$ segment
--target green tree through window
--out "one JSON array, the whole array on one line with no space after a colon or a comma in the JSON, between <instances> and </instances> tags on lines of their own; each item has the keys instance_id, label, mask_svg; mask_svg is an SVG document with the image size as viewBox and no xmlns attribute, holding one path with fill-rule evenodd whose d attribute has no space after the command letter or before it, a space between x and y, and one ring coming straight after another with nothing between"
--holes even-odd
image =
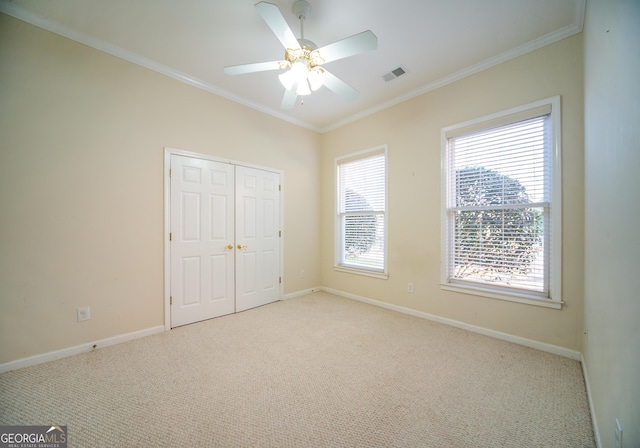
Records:
<instances>
[{"instance_id":1,"label":"green tree through window","mask_svg":"<svg viewBox=\"0 0 640 448\"><path fill-rule=\"evenodd\" d=\"M345 247L345 256L348 258L355 258L368 252L376 241L377 219L375 215L347 215L345 218L344 231ZM348 211L372 211L373 209L366 199L366 198L350 189L347 189L345 193Z\"/></svg>"},{"instance_id":2,"label":"green tree through window","mask_svg":"<svg viewBox=\"0 0 640 448\"><path fill-rule=\"evenodd\" d=\"M335 269L382 278L387 277L386 252L386 158L386 145L336 158L336 198Z\"/></svg>"},{"instance_id":3,"label":"green tree through window","mask_svg":"<svg viewBox=\"0 0 640 448\"><path fill-rule=\"evenodd\" d=\"M525 188L518 180L482 167L466 167L456 171L456 206L463 208L456 213L455 224L456 255L455 259L454 274L455 278L477 278L490 282L503 282L508 284L513 277L529 274L533 262L541 249L542 237L542 213L540 209L525 206L530 202ZM504 206L514 204L513 208Z\"/></svg>"}]
</instances>

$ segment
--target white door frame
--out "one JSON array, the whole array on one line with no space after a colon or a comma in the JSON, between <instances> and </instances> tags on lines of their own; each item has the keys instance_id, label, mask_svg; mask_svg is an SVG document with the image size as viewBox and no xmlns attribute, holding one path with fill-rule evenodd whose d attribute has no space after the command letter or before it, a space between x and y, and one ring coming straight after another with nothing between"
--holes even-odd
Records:
<instances>
[{"instance_id":1,"label":"white door frame","mask_svg":"<svg viewBox=\"0 0 640 448\"><path fill-rule=\"evenodd\" d=\"M164 259L164 321L165 331L171 330L171 309L170 300L171 284L170 280L171 266L170 235L171 226L170 205L171 189L170 178L171 156L177 155L242 166L273 172L279 174L283 192L284 190L284 174L282 170L242 162L168 147L164 147L164 152ZM282 299L284 287L284 237L285 233L284 228L284 195L281 193L280 202L280 225L282 232L282 236L280 239L280 265L279 267L282 279L279 285L279 299Z\"/></svg>"}]
</instances>

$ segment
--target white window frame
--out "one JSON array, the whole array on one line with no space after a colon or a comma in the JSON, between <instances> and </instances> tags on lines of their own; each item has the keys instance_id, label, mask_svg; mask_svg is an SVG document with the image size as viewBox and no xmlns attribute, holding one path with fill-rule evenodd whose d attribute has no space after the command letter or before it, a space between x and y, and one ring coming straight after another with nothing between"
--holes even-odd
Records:
<instances>
[{"instance_id":1,"label":"white window frame","mask_svg":"<svg viewBox=\"0 0 640 448\"><path fill-rule=\"evenodd\" d=\"M562 308L561 288L562 274L562 216L561 143L561 122L560 95L522 106L443 128L441 134L441 273L441 289L451 291L509 301L558 309ZM450 172L448 138L452 135L481 130L518 121L536 109L550 107L551 139L551 202L552 212L550 240L551 248L549 275L549 297L542 297L536 294L510 290L499 286L489 286L452 282L449 278L449 239L450 226L448 210L449 187L448 176Z\"/></svg>"},{"instance_id":2,"label":"white window frame","mask_svg":"<svg viewBox=\"0 0 640 448\"><path fill-rule=\"evenodd\" d=\"M388 171L388 145L381 145L376 147L341 156L334 159L334 266L334 270L337 271L355 274L384 279L388 279ZM339 165L345 161L363 159L377 154L383 154L385 159L385 209L383 213L384 225L384 248L383 253L384 261L382 270L376 269L369 269L361 267L346 266L342 264L343 252L343 236L341 221L341 215L339 211L339 186L338 169Z\"/></svg>"}]
</instances>

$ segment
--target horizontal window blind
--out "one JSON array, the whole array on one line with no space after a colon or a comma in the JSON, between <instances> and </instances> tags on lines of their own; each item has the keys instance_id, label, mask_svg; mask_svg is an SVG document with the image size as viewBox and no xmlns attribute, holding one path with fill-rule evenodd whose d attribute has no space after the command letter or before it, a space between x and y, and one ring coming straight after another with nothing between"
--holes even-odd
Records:
<instances>
[{"instance_id":1,"label":"horizontal window blind","mask_svg":"<svg viewBox=\"0 0 640 448\"><path fill-rule=\"evenodd\" d=\"M338 206L340 241L339 254L339 264L346 267L383 271L385 267L385 259L386 185L386 157L385 153L376 152L372 155L366 155L361 158L355 158L351 157L338 162Z\"/></svg>"},{"instance_id":2,"label":"horizontal window blind","mask_svg":"<svg viewBox=\"0 0 640 448\"><path fill-rule=\"evenodd\" d=\"M452 282L467 282L534 292L544 297L549 297L549 277L551 217L551 167L552 157L549 113L519 121L448 137L447 209L448 219L448 279Z\"/></svg>"}]
</instances>

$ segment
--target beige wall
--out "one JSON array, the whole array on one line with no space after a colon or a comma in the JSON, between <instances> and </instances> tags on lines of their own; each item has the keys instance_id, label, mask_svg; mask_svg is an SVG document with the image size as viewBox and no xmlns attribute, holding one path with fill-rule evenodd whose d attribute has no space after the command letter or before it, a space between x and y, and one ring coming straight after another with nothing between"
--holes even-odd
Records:
<instances>
[{"instance_id":1,"label":"beige wall","mask_svg":"<svg viewBox=\"0 0 640 448\"><path fill-rule=\"evenodd\" d=\"M319 279L319 160L320 135L285 122L0 14L0 363L60 349L164 324L163 268L163 163L165 146L247 162L284 170L284 294L318 286ZM76 307L91 306L91 320L77 323ZM299 279L299 269L306 269L305 279Z\"/></svg>"},{"instance_id":2,"label":"beige wall","mask_svg":"<svg viewBox=\"0 0 640 448\"><path fill-rule=\"evenodd\" d=\"M640 278L638 272L640 265L640 208L638 176L640 168L640 4L637 0L588 0L585 27L585 223L585 320L584 357L599 430L603 447L615 447L615 419L619 418L623 431L623 447L640 447Z\"/></svg>"},{"instance_id":3,"label":"beige wall","mask_svg":"<svg viewBox=\"0 0 640 448\"><path fill-rule=\"evenodd\" d=\"M576 35L373 115L325 134L322 141L322 285L330 288L486 328L575 350L580 350L583 313L583 147L582 35ZM440 290L441 162L440 134L443 127L529 103L556 95L562 96L563 206L564 255L563 270L563 298L566 304L562 310L557 310ZM382 144L388 144L388 197L389 279L384 280L334 271L333 171L335 157ZM414 293L406 293L407 282L414 282Z\"/></svg>"},{"instance_id":4,"label":"beige wall","mask_svg":"<svg viewBox=\"0 0 640 448\"><path fill-rule=\"evenodd\" d=\"M567 39L320 136L0 14L0 363L163 324L163 146L173 147L284 170L285 294L320 285L523 337L583 351L602 444L613 447L615 418L623 424L625 446L640 446L640 372L638 277L640 239L634 238L640 221L636 177L640 167L639 127L640 5L634 0L588 0L585 30L584 93L582 34ZM439 287L440 257L440 128L554 95L562 95L564 236L563 295L566 305L561 311L442 291ZM333 272L333 158L382 144L389 144L389 281ZM77 324L76 307L90 305L93 319ZM414 282L415 293L405 293L408 281Z\"/></svg>"},{"instance_id":5,"label":"beige wall","mask_svg":"<svg viewBox=\"0 0 640 448\"><path fill-rule=\"evenodd\" d=\"M582 36L575 36L419 97L321 136L10 18L0 14L0 130L2 149L0 154L2 219L0 305L0 363L163 324L163 146L173 147L283 169L285 188L285 294L321 285L483 327L576 350L581 350L583 272ZM440 131L442 127L559 94L563 105L564 260L563 297L567 305L561 311L455 293L440 291ZM389 281L333 272L333 161L336 156L387 143L389 147ZM76 307L90 305L93 319L77 324ZM405 293L408 281L414 282L415 293ZM304 279L298 278L301 268L307 273Z\"/></svg>"}]
</instances>

